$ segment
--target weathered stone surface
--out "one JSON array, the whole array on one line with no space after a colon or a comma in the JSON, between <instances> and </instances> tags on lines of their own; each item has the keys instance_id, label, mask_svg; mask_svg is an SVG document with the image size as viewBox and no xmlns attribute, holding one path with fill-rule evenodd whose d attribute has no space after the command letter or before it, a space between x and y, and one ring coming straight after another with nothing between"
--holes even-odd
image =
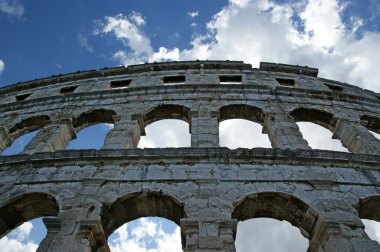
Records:
<instances>
[{"instance_id":1,"label":"weathered stone surface","mask_svg":"<svg viewBox=\"0 0 380 252\"><path fill-rule=\"evenodd\" d=\"M106 238L115 230L126 222L145 216L160 216L171 220L181 227L183 250L187 252L235 251L234 241L238 221L259 217L268 217L287 221L300 229L302 234L310 240L309 251L380 251L379 244L370 240L364 232L360 217L380 221L378 210L380 206L380 142L368 130L380 133L380 103L375 94L349 85L317 77L318 69L265 62L259 70L238 61L189 61L185 62L157 63L81 72L22 83L0 89L0 150L5 149L18 136L34 130L41 129L20 155L0 156L0 237L25 221L42 216L57 216L43 220L49 232L37 251L109 251ZM260 148L231 150L219 147L219 122L233 118L247 119L262 125L271 142L273 149ZM191 136L191 148L135 149L146 125L162 119L179 119L188 123ZM309 121L328 128L352 153L312 150L299 132L297 121ZM106 137L102 150L63 150L79 130L96 123L115 124Z\"/></svg>"}]
</instances>

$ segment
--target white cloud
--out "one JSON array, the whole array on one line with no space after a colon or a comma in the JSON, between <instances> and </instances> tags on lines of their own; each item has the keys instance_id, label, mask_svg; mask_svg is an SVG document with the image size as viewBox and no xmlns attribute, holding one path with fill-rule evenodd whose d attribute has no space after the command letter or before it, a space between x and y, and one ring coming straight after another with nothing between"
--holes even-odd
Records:
<instances>
[{"instance_id":1,"label":"white cloud","mask_svg":"<svg viewBox=\"0 0 380 252\"><path fill-rule=\"evenodd\" d=\"M193 28L198 26L197 23L193 22L189 25L192 27L193 27Z\"/></svg>"},{"instance_id":2,"label":"white cloud","mask_svg":"<svg viewBox=\"0 0 380 252\"><path fill-rule=\"evenodd\" d=\"M260 61L278 62L318 67L320 71L320 76L346 82L379 92L380 88L377 79L377 67L380 62L380 34L368 31L363 31L363 36L358 38L355 33L359 28L363 29L364 20L357 17L351 17L349 26L343 23L341 15L345 7L336 0L315 0L303 1L296 4L277 4L268 0L253 1L245 0L231 0L230 4L217 13L207 25L208 32L204 34L195 34L188 49L167 48L163 44L156 53L151 46L150 40L139 28L135 23L120 14L114 17L106 17L106 23L102 29L103 33L113 32L117 38L125 42L132 52L121 50L114 57L124 64L133 62L138 63L160 59L159 55L164 55L161 60L223 59L242 60L257 67ZM299 21L295 22L293 17L298 17Z\"/></svg>"},{"instance_id":3,"label":"white cloud","mask_svg":"<svg viewBox=\"0 0 380 252\"><path fill-rule=\"evenodd\" d=\"M178 225L172 233L165 231L161 221L156 220L149 218L140 218L133 223L125 224L115 231L115 238L110 238L110 249L114 252L128 251L141 252L173 252L182 251L180 229ZM132 229L132 224L137 224Z\"/></svg>"},{"instance_id":4,"label":"white cloud","mask_svg":"<svg viewBox=\"0 0 380 252\"><path fill-rule=\"evenodd\" d=\"M154 52L151 47L150 41L139 28L138 26L145 22L141 16L136 13L132 13L131 18L126 17L121 14L119 14L113 17L109 16L105 17L106 23L100 30L101 33L113 33L116 37L116 38L124 43L134 52L138 54L144 54L150 55Z\"/></svg>"},{"instance_id":5,"label":"white cloud","mask_svg":"<svg viewBox=\"0 0 380 252\"><path fill-rule=\"evenodd\" d=\"M89 41L88 43L88 38L82 34L80 32L78 35L78 39L79 45L85 49L89 52L94 52L94 49L92 45L90 45Z\"/></svg>"},{"instance_id":6,"label":"white cloud","mask_svg":"<svg viewBox=\"0 0 380 252\"><path fill-rule=\"evenodd\" d=\"M0 12L2 12L8 15L16 16L19 17L23 16L23 15L25 11L23 5L17 0L0 0Z\"/></svg>"},{"instance_id":7,"label":"white cloud","mask_svg":"<svg viewBox=\"0 0 380 252\"><path fill-rule=\"evenodd\" d=\"M237 235L235 243L236 245L237 251L246 252L251 251L260 252L272 251L281 252L291 251L294 252L302 252L307 250L309 241L302 236L298 228L285 221L279 221L274 219L264 218L256 218L241 222L238 222Z\"/></svg>"},{"instance_id":8,"label":"white cloud","mask_svg":"<svg viewBox=\"0 0 380 252\"><path fill-rule=\"evenodd\" d=\"M5 64L3 60L0 60L0 77L3 72L5 68Z\"/></svg>"},{"instance_id":9,"label":"white cloud","mask_svg":"<svg viewBox=\"0 0 380 252\"><path fill-rule=\"evenodd\" d=\"M130 16L131 20L138 26L145 25L146 23L145 19L144 19L140 13L136 12L132 12Z\"/></svg>"},{"instance_id":10,"label":"white cloud","mask_svg":"<svg viewBox=\"0 0 380 252\"><path fill-rule=\"evenodd\" d=\"M199 11L195 11L193 12L189 12L186 14L192 18L194 18L198 16L199 15Z\"/></svg>"},{"instance_id":11,"label":"white cloud","mask_svg":"<svg viewBox=\"0 0 380 252\"><path fill-rule=\"evenodd\" d=\"M1 239L0 240L0 247L2 251L13 252L33 252L37 250L38 245L33 242L34 241L29 240L29 236L33 226L31 222L26 222L14 230L6 236Z\"/></svg>"}]
</instances>

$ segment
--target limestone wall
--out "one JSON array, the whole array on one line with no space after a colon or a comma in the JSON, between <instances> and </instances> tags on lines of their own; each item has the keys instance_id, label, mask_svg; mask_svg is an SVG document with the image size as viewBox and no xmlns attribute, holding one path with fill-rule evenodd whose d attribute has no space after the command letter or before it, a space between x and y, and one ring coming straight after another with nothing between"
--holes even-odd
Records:
<instances>
[{"instance_id":1,"label":"limestone wall","mask_svg":"<svg viewBox=\"0 0 380 252\"><path fill-rule=\"evenodd\" d=\"M38 251L108 251L107 237L124 223L143 216L160 216L175 221L181 228L183 251L235 251L234 242L237 221L258 217L269 217L287 221L299 228L304 236L310 240L309 251L380 251L380 246L365 234L360 217L380 221L379 207L380 203L380 142L368 130L380 133L380 105L379 94L343 83L316 77L319 69L263 62L258 70L240 61L190 61L186 62L157 63L80 72L21 83L0 89L0 150L4 150L17 137L37 129L41 129L19 156L0 156L0 232L2 236L25 221L42 216L58 216L44 219L48 232ZM179 119L190 123L191 148L136 149L145 126L160 119ZM219 147L219 122L234 118L247 119L261 124L272 145L272 149L257 148L231 150ZM314 122L329 129L351 153L312 150L299 132L297 121ZM96 123L113 123L114 127L108 134L101 150L70 151L64 149L79 130Z\"/></svg>"}]
</instances>

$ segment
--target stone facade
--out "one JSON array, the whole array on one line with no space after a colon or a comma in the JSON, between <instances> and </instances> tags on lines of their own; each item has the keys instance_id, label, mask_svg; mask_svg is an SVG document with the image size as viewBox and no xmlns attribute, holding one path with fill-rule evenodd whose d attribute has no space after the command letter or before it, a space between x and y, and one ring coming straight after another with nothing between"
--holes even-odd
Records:
<instances>
[{"instance_id":1,"label":"stone facade","mask_svg":"<svg viewBox=\"0 0 380 252\"><path fill-rule=\"evenodd\" d=\"M309 251L380 251L380 245L366 236L361 218L379 221L380 193L380 142L368 130L380 133L380 95L354 86L316 77L319 70L312 68L262 62L259 69L238 61L190 61L184 62L158 63L105 69L56 76L13 85L0 89L0 150L4 150L18 136L34 130L41 129L20 155L0 156L0 229L1 237L25 221L41 216L57 216L43 219L48 232L37 251L110 251L106 240L110 234L126 222L145 216L160 216L173 221L181 227L182 243L184 252L235 251L234 241L238 221L259 217L267 217L287 221L298 228L309 241ZM260 123L271 142L273 149L260 148L231 150L219 147L219 122L234 118L241 118ZM188 122L191 135L191 148L137 149L137 145L146 125L161 119L179 119ZM351 153L317 150L311 149L300 133L297 124L298 120L312 122L328 128ZM79 130L96 123L111 123L115 125L107 135L101 150L63 150Z\"/></svg>"}]
</instances>

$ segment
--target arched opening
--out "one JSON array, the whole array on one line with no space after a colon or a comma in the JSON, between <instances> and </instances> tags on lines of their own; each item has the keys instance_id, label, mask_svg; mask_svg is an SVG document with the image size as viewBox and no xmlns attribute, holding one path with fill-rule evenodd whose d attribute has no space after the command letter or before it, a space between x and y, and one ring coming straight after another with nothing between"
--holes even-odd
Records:
<instances>
[{"instance_id":1,"label":"arched opening","mask_svg":"<svg viewBox=\"0 0 380 252\"><path fill-rule=\"evenodd\" d=\"M41 242L45 237L47 233L46 228L42 221L42 217L40 218L36 218L32 220L25 222L10 232L5 236L0 239L0 246L2 249L2 251L36 251L38 247Z\"/></svg>"},{"instance_id":2,"label":"arched opening","mask_svg":"<svg viewBox=\"0 0 380 252\"><path fill-rule=\"evenodd\" d=\"M31 139L37 135L39 131L40 130L35 130L37 131L33 131L20 136L15 139L10 146L5 149L1 154L2 155L14 155L22 152L27 144L31 141Z\"/></svg>"},{"instance_id":3,"label":"arched opening","mask_svg":"<svg viewBox=\"0 0 380 252\"><path fill-rule=\"evenodd\" d=\"M98 124L92 125L82 129L75 135L77 135L76 139L71 140L66 148L67 150L72 149L94 149L98 150L99 149L103 146L105 138L108 132L112 129L113 125L113 124L104 123L100 123Z\"/></svg>"},{"instance_id":4,"label":"arched opening","mask_svg":"<svg viewBox=\"0 0 380 252\"><path fill-rule=\"evenodd\" d=\"M262 126L259 124L248 120L242 119L232 119L223 121L219 125L219 143L221 147L227 147L231 149L242 148L254 148L256 147L271 148L271 144L269 139L267 135L262 133Z\"/></svg>"},{"instance_id":5,"label":"arched opening","mask_svg":"<svg viewBox=\"0 0 380 252\"><path fill-rule=\"evenodd\" d=\"M380 243L380 214L379 210L380 206L380 196L373 196L360 200L357 210L358 210L359 217L363 220L362 221L365 226L364 230L367 234L372 240L375 240Z\"/></svg>"},{"instance_id":6,"label":"arched opening","mask_svg":"<svg viewBox=\"0 0 380 252\"><path fill-rule=\"evenodd\" d=\"M73 119L72 123L74 128L77 133L76 139L72 139L69 143L66 149L99 149L103 146L105 138L107 134L113 127L115 120L116 112L112 110L102 109L96 109L91 111L83 113L79 116Z\"/></svg>"},{"instance_id":7,"label":"arched opening","mask_svg":"<svg viewBox=\"0 0 380 252\"><path fill-rule=\"evenodd\" d=\"M331 138L333 137L333 133L329 130L317 124L308 122L297 122L300 131L304 138L308 143L310 147L314 149L329 150L345 152L350 152L342 144L340 140Z\"/></svg>"},{"instance_id":8,"label":"arched opening","mask_svg":"<svg viewBox=\"0 0 380 252\"><path fill-rule=\"evenodd\" d=\"M14 138L16 138L21 135L40 129L50 123L50 119L48 116L44 115L39 115L41 116L33 116L26 119L22 120L18 123L17 123L9 130L9 134Z\"/></svg>"},{"instance_id":9,"label":"arched opening","mask_svg":"<svg viewBox=\"0 0 380 252\"><path fill-rule=\"evenodd\" d=\"M160 217L143 217L129 222L123 225L114 232L109 238L109 247L111 251L156 251L175 252L182 251L180 228L173 222Z\"/></svg>"},{"instance_id":10,"label":"arched opening","mask_svg":"<svg viewBox=\"0 0 380 252\"><path fill-rule=\"evenodd\" d=\"M337 139L333 139L333 133L336 124L336 120L331 113L319 110L303 108L299 108L292 111L291 115L297 123L304 138L313 149L317 149L332 150L337 151L348 152L347 148L343 147L341 141Z\"/></svg>"},{"instance_id":11,"label":"arched opening","mask_svg":"<svg viewBox=\"0 0 380 252\"><path fill-rule=\"evenodd\" d=\"M141 137L137 148L154 148L177 147L191 147L190 122L189 109L179 105L159 105L143 115L141 115L144 129L145 135Z\"/></svg>"},{"instance_id":12,"label":"arched opening","mask_svg":"<svg viewBox=\"0 0 380 252\"><path fill-rule=\"evenodd\" d=\"M308 240L303 237L299 231L299 229L293 226L288 221L281 221L269 218L256 218L238 222L237 235L235 242L236 250L238 252L252 252L250 251L261 252L273 251L280 252L302 252L307 251L308 245Z\"/></svg>"},{"instance_id":13,"label":"arched opening","mask_svg":"<svg viewBox=\"0 0 380 252\"><path fill-rule=\"evenodd\" d=\"M251 148L258 147L271 148L271 144L267 134L262 134L262 126L265 116L261 109L252 106L239 104L241 105L230 105L224 106L220 109L219 128L219 140L220 146L232 149L239 148Z\"/></svg>"},{"instance_id":14,"label":"arched opening","mask_svg":"<svg viewBox=\"0 0 380 252\"><path fill-rule=\"evenodd\" d=\"M114 204L109 207L105 207L102 212L102 224L104 232L109 239L109 244L111 248L115 248L125 246L131 246L130 238L134 236L139 239L143 240L144 236L150 237L152 244L158 245L165 240L173 242L181 240L184 245L184 235L179 232L179 225L180 219L186 217L184 210L183 204L173 197L166 195L161 191L157 192L141 192L127 195L118 199ZM162 218L172 221L174 223L166 223ZM138 229L131 230L137 225ZM149 242L142 245L149 246ZM150 217L161 217L159 219ZM170 225L165 227L159 225ZM167 250L169 251L179 251L178 250ZM116 235L111 235L114 231ZM159 246L165 246L164 243ZM142 217L148 217L150 218L140 218Z\"/></svg>"},{"instance_id":15,"label":"arched opening","mask_svg":"<svg viewBox=\"0 0 380 252\"><path fill-rule=\"evenodd\" d=\"M232 213L232 218L239 220L235 243L238 251L248 251L244 249L254 239L253 235L257 232L253 230L258 228L257 224L259 224L259 228L270 229L272 235L277 232L276 248L271 244L270 239L266 239L265 251L276 251L277 245L285 247L292 245L287 243L282 244L280 243L290 241L285 239L281 239L282 236L287 237L291 237L297 240L303 240L300 248L304 248L305 244L308 244L308 240L304 238L309 238L317 218L316 213L305 203L291 195L282 193L268 192L264 192L253 195L249 195L239 202L237 204ZM267 219L259 220L253 218L272 218L281 221L285 220L298 229L292 229L295 231L293 232L285 234L280 232L288 224L283 224L283 222L269 221ZM246 232L248 228L250 231Z\"/></svg>"},{"instance_id":16,"label":"arched opening","mask_svg":"<svg viewBox=\"0 0 380 252\"><path fill-rule=\"evenodd\" d=\"M12 230L25 222L39 217L52 216L57 216L59 209L58 204L54 198L51 195L43 193L31 193L27 194L24 194L9 201L0 208L0 238L4 236Z\"/></svg>"},{"instance_id":17,"label":"arched opening","mask_svg":"<svg viewBox=\"0 0 380 252\"><path fill-rule=\"evenodd\" d=\"M2 155L12 155L17 154L23 151L25 147L38 132L42 128L50 123L50 118L44 114L39 116L33 116L22 120L15 124L8 132L11 139L14 139L11 145L3 150Z\"/></svg>"}]
</instances>

